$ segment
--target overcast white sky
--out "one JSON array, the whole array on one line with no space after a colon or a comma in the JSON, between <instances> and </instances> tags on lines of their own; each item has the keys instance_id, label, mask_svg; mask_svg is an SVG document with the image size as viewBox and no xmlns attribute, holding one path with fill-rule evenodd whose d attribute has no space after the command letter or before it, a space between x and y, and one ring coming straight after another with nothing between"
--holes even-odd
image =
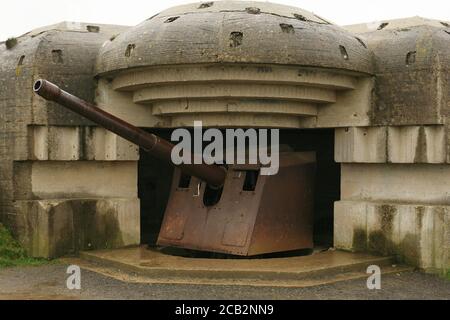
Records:
<instances>
[{"instance_id":1,"label":"overcast white sky","mask_svg":"<svg viewBox=\"0 0 450 320\"><path fill-rule=\"evenodd\" d=\"M13 36L18 36L35 28L63 21L73 21L128 25L135 25L157 13L172 6L197 1L171 0L85 0L2 0L0 4L0 41ZM383 20L388 19L408 17L418 15L429 18L441 20L450 20L450 0L445 0L273 0L273 2L299 7L313 12L337 24L342 25Z\"/></svg>"}]
</instances>

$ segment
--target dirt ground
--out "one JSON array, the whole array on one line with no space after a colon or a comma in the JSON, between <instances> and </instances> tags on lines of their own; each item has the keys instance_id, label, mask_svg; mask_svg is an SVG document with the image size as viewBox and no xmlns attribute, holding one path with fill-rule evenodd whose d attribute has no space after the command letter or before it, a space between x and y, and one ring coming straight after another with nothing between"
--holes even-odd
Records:
<instances>
[{"instance_id":1,"label":"dirt ground","mask_svg":"<svg viewBox=\"0 0 450 320\"><path fill-rule=\"evenodd\" d=\"M66 288L67 266L63 264L55 264L35 267L20 267L0 269L0 299L176 299L284 299L288 300L307 299L440 299L450 300L450 281L431 275L413 272L382 276L382 290L368 290L364 279L341 282L330 285L302 288L256 287L231 286L187 285L174 285L127 283L112 279L93 272L81 269L81 290L70 290Z\"/></svg>"}]
</instances>

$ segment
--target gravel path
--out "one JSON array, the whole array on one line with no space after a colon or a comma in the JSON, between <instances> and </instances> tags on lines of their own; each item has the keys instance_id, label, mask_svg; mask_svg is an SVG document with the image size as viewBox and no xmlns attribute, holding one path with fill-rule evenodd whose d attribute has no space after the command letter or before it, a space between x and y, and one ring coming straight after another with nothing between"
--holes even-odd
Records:
<instances>
[{"instance_id":1,"label":"gravel path","mask_svg":"<svg viewBox=\"0 0 450 320\"><path fill-rule=\"evenodd\" d=\"M287 299L428 299L450 299L450 281L431 275L413 272L396 275L387 275L382 278L382 290L368 291L365 280L354 280L328 285L306 288L245 287L233 286L185 285L172 285L125 283L82 269L82 289L78 291L66 289L66 266L62 264L34 267L24 267L0 269L0 299Z\"/></svg>"}]
</instances>

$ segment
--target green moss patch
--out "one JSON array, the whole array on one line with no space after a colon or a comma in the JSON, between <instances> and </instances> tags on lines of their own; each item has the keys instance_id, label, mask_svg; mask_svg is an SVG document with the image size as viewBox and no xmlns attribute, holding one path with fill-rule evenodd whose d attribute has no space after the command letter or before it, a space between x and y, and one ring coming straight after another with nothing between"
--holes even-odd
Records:
<instances>
[{"instance_id":1,"label":"green moss patch","mask_svg":"<svg viewBox=\"0 0 450 320\"><path fill-rule=\"evenodd\" d=\"M10 38L6 40L5 44L7 49L9 50L15 47L18 43L18 42L16 38Z\"/></svg>"},{"instance_id":2,"label":"green moss patch","mask_svg":"<svg viewBox=\"0 0 450 320\"><path fill-rule=\"evenodd\" d=\"M0 268L17 266L34 265L41 265L49 262L45 259L39 259L28 257L25 251L16 240L14 240L9 231L0 223Z\"/></svg>"}]
</instances>

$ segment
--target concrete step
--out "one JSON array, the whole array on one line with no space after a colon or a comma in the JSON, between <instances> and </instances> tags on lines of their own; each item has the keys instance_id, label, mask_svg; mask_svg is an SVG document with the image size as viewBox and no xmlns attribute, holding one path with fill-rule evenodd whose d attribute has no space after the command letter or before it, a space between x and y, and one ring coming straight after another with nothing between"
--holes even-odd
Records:
<instances>
[{"instance_id":1,"label":"concrete step","mask_svg":"<svg viewBox=\"0 0 450 320\"><path fill-rule=\"evenodd\" d=\"M383 274L398 273L412 270L411 267L396 265L391 257L378 257L365 254L336 251L326 251L307 256L280 258L256 259L216 259L190 258L167 255L155 250L149 250L143 247L87 252L82 252L79 259L70 263L78 263L81 267L122 281L142 283L230 285L291 287L301 287L314 286L356 279L366 278L370 275L366 274L367 266L374 265L380 266Z\"/></svg>"}]
</instances>

